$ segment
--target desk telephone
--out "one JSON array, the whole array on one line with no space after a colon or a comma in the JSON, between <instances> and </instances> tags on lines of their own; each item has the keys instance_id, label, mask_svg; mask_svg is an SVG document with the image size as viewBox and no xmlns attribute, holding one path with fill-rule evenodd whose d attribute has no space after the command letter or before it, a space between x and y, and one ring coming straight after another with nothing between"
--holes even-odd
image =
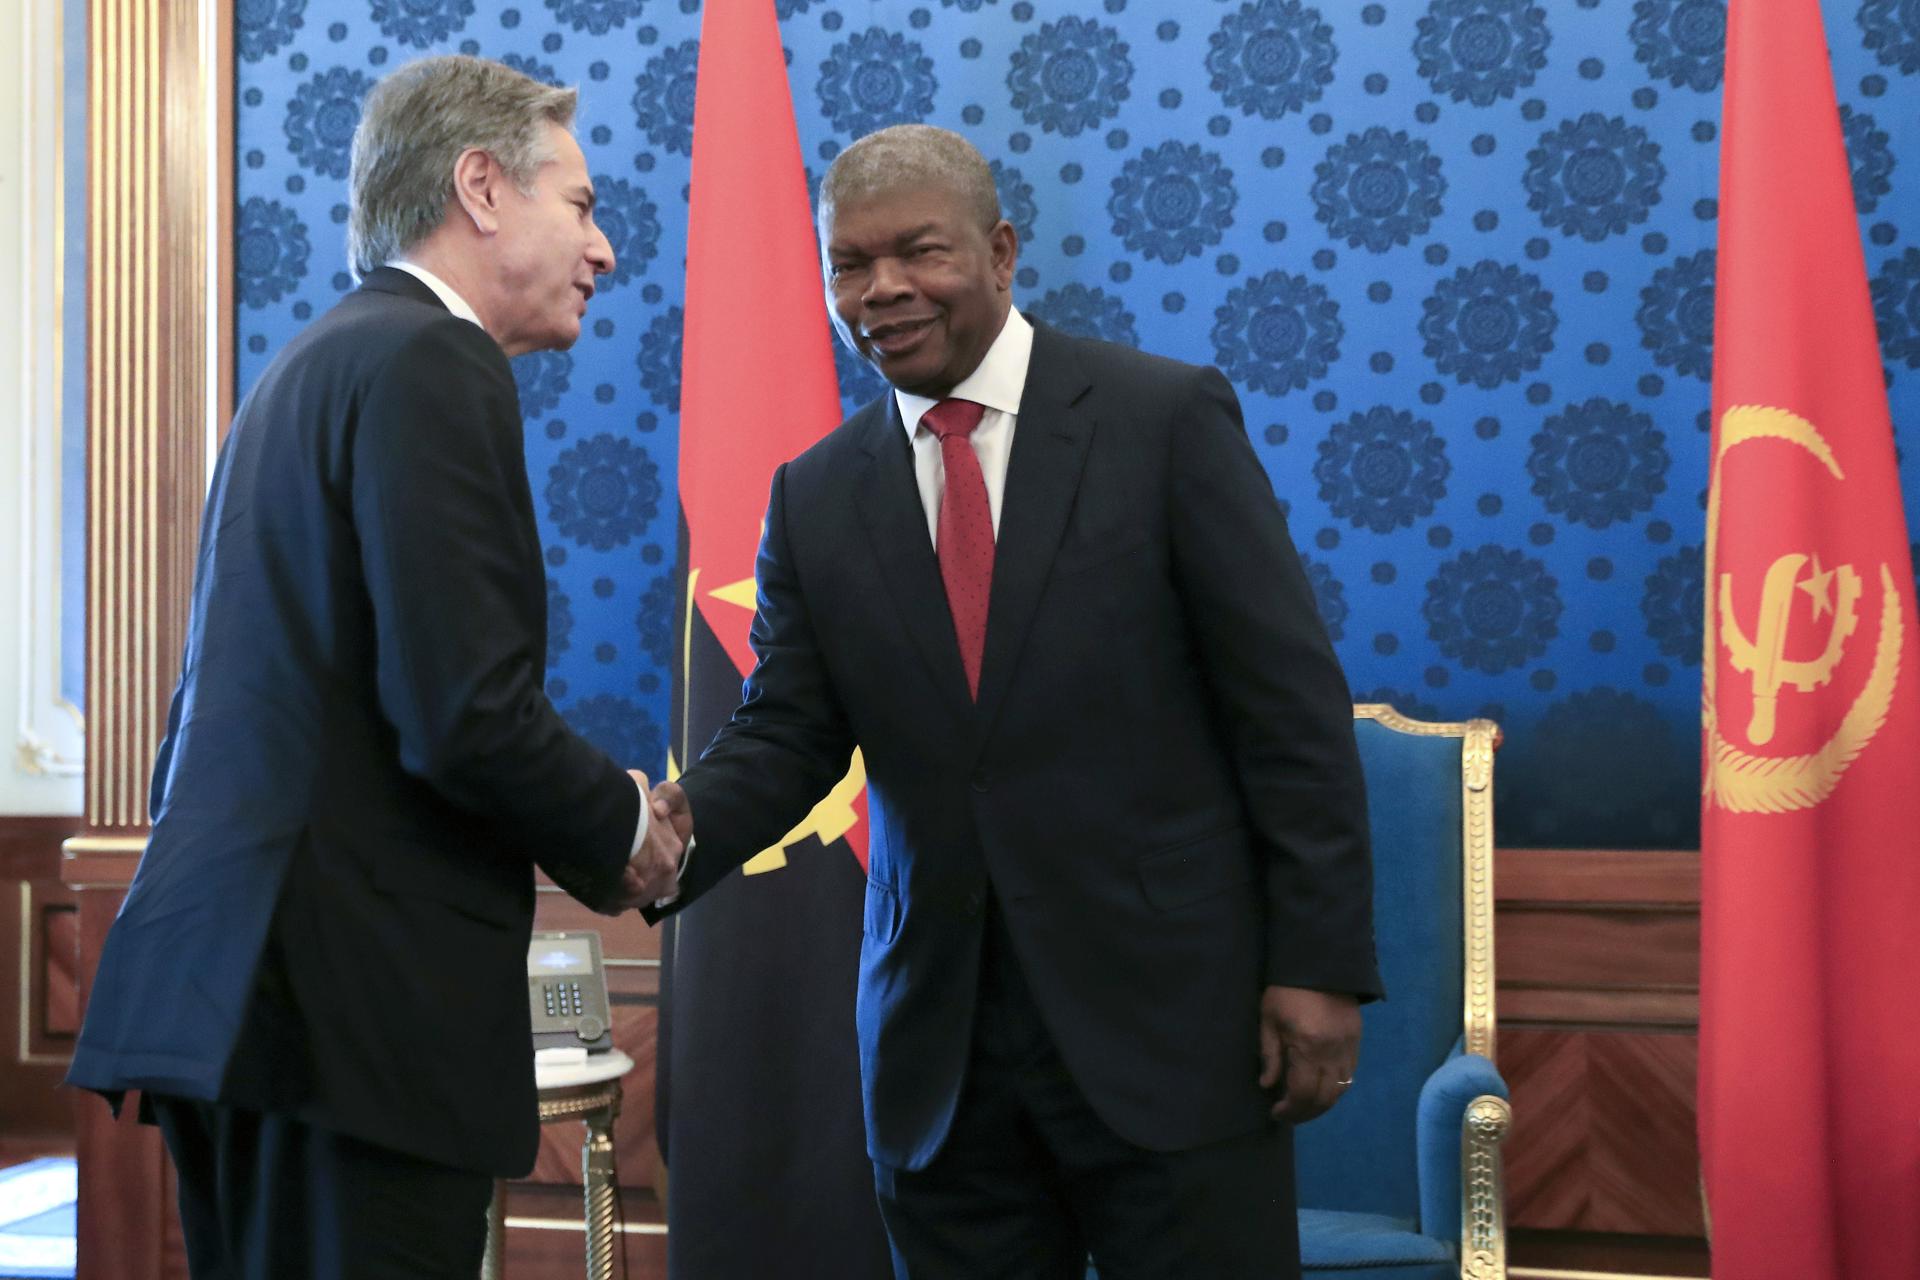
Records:
<instances>
[{"instance_id":1,"label":"desk telephone","mask_svg":"<svg viewBox=\"0 0 1920 1280\"><path fill-rule=\"evenodd\" d=\"M534 1050L563 1047L582 1048L594 1053L612 1049L610 1008L598 933L590 931L543 931L532 933L528 953L528 990Z\"/></svg>"}]
</instances>

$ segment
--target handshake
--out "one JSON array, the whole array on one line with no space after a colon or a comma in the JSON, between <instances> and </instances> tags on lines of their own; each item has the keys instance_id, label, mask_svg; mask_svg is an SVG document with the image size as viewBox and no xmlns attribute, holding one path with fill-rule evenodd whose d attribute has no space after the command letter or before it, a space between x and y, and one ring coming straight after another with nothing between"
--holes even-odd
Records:
<instances>
[{"instance_id":1,"label":"handshake","mask_svg":"<svg viewBox=\"0 0 1920 1280\"><path fill-rule=\"evenodd\" d=\"M626 867L616 897L603 913L612 915L653 903L669 901L678 895L680 875L692 833L692 816L686 794L677 784L666 780L650 789L646 775L636 770L628 771L643 793L649 793L650 812L646 835Z\"/></svg>"}]
</instances>

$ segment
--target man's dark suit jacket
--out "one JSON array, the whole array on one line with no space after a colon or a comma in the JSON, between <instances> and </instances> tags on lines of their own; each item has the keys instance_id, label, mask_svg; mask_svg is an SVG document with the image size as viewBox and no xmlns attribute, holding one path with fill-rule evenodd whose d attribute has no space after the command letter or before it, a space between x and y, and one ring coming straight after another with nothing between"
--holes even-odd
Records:
<instances>
[{"instance_id":1,"label":"man's dark suit jacket","mask_svg":"<svg viewBox=\"0 0 1920 1280\"><path fill-rule=\"evenodd\" d=\"M511 1177L531 1168L538 1134L525 976L536 863L590 903L613 896L638 822L639 792L620 767L567 728L544 695L546 581L525 469L518 399L507 358L481 328L451 315L418 279L386 267L286 346L242 405L220 454L205 512L183 668L154 772L151 840L101 958L69 1082L113 1095L133 1088L289 1112L316 1125L456 1167Z\"/></svg>"},{"instance_id":2,"label":"man's dark suit jacket","mask_svg":"<svg viewBox=\"0 0 1920 1280\"><path fill-rule=\"evenodd\" d=\"M697 838L676 910L788 830L843 774L855 744L863 750L869 787L870 871L857 1014L870 1154L894 1168L923 1168L945 1141L967 1060L988 892L996 895L1036 1003L1083 1095L1116 1132L1144 1148L1180 1150L1258 1129L1271 1102L1257 1087L1257 1007L1266 983L1376 995L1367 822L1349 698L1270 482L1247 441L1235 397L1222 375L1037 326L1003 497L978 702L970 699L901 420L888 394L776 473L757 568L756 665L736 714L685 778Z\"/></svg>"}]
</instances>

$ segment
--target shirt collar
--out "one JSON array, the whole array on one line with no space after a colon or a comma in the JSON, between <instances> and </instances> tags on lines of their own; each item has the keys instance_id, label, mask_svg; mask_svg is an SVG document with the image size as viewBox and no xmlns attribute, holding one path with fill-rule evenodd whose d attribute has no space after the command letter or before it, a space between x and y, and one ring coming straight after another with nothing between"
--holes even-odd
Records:
<instances>
[{"instance_id":1,"label":"shirt collar","mask_svg":"<svg viewBox=\"0 0 1920 1280\"><path fill-rule=\"evenodd\" d=\"M969 400L1016 418L1030 363L1034 330L1017 309L1010 307L1005 323L978 366L948 393L948 398ZM939 401L896 389L895 398L909 441L916 434L921 418Z\"/></svg>"},{"instance_id":2,"label":"shirt collar","mask_svg":"<svg viewBox=\"0 0 1920 1280\"><path fill-rule=\"evenodd\" d=\"M482 322L474 310L461 295L442 279L427 269L415 263L402 259L390 260L386 265L402 270L417 278L430 289L449 312L484 329Z\"/></svg>"}]
</instances>

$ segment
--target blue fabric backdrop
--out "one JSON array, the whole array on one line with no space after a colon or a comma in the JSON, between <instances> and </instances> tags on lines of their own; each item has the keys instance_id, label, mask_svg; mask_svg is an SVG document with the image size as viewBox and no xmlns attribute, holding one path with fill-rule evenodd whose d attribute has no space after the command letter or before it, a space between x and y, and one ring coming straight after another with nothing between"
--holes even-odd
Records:
<instances>
[{"instance_id":1,"label":"blue fabric backdrop","mask_svg":"<svg viewBox=\"0 0 1920 1280\"><path fill-rule=\"evenodd\" d=\"M1498 836L1506 844L1687 846L1697 840L1698 688L1723 9L1718 0L1319 0L770 0L779 10L804 154L814 176L852 138L893 121L924 120L963 130L993 161L1023 247L1016 299L1058 325L1223 368L1238 389L1356 693L1426 717L1492 716L1504 725ZM363 93L382 72L422 53L467 50L582 89L580 130L620 266L575 349L518 361L530 469L550 565L551 693L573 723L629 765L662 769L671 653L680 321L699 0L238 0L238 325L243 390L285 340L348 287L343 244L347 147ZM1920 48L1920 7L1911 0L1832 0L1824 6L1896 419L1909 448L1920 425L1920 153ZM881 383L841 354L846 404L864 403Z\"/></svg>"}]
</instances>

